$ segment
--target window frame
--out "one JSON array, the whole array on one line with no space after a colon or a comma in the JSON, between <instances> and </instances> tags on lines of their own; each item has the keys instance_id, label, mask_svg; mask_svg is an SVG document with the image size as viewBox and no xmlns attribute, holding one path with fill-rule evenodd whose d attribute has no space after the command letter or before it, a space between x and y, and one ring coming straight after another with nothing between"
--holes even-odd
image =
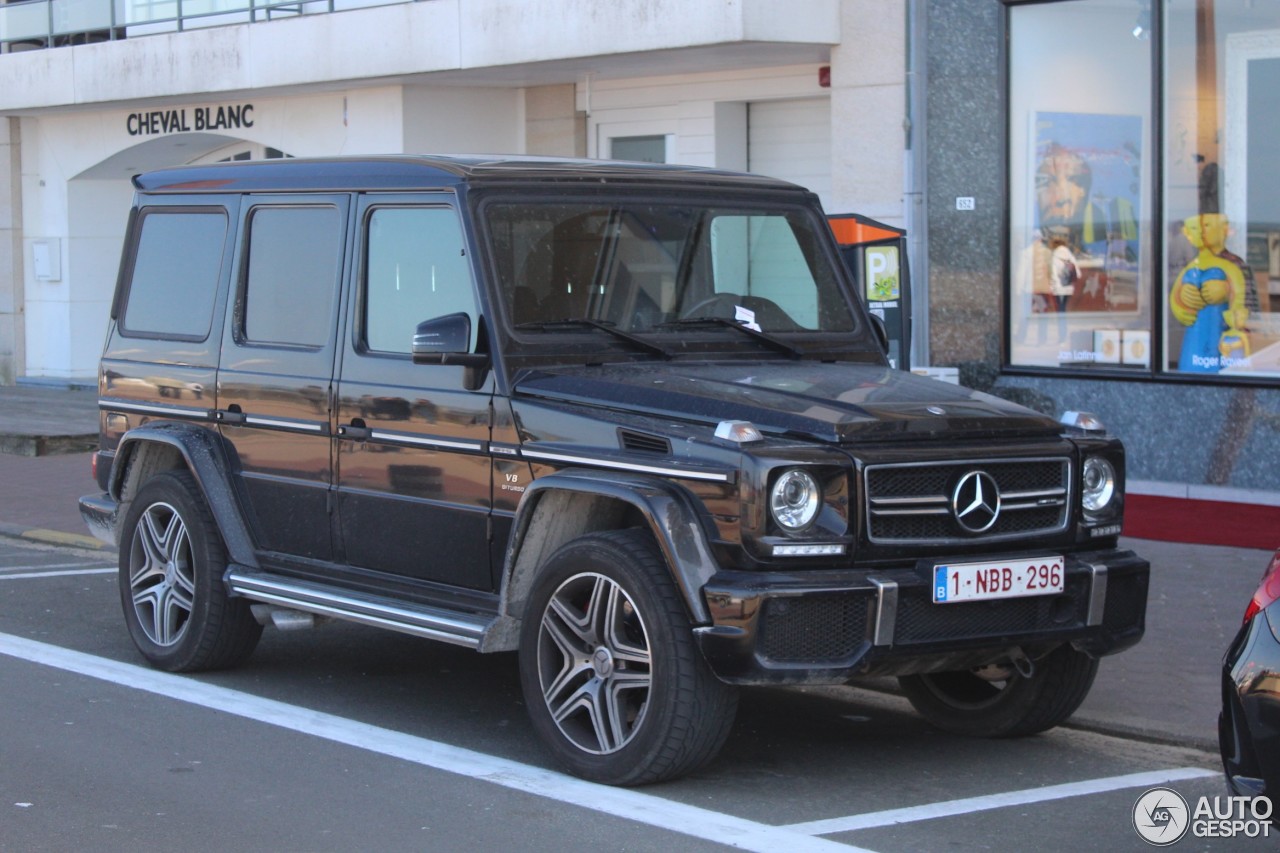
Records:
<instances>
[{"instance_id":1,"label":"window frame","mask_svg":"<svg viewBox=\"0 0 1280 853\"><path fill-rule=\"evenodd\" d=\"M231 319L232 337L237 346L249 348L263 348L304 352L318 352L329 346L333 339L332 330L326 330L323 339L316 344L261 340L249 336L247 325L250 268L253 246L254 219L260 212L286 210L311 210L326 209L333 212L337 229L334 242L333 278L330 283L330 297L328 317L332 319L339 304L345 263L344 259L346 235L346 213L343 206L331 199L317 200L271 198L258 199L246 197L246 206L241 216L241 227L239 261L236 269L234 306Z\"/></svg>"},{"instance_id":2,"label":"window frame","mask_svg":"<svg viewBox=\"0 0 1280 853\"><path fill-rule=\"evenodd\" d=\"M463 252L462 266L467 270L467 281L472 298L472 311L473 321L471 333L470 351L475 351L480 342L478 338L483 312L481 297L477 287L465 223L457 207L441 197L422 201L391 199L372 201L361 212L357 233L358 269L354 293L354 314L351 333L351 345L356 354L363 357L387 358L410 361L413 353L376 349L370 346L367 333L368 323L370 228L376 212L390 210L438 210L450 212L456 224L459 246ZM424 317L417 322L434 318Z\"/></svg>"},{"instance_id":3,"label":"window frame","mask_svg":"<svg viewBox=\"0 0 1280 853\"><path fill-rule=\"evenodd\" d=\"M116 330L121 337L134 339L204 343L214 334L228 241L232 235L233 212L219 205L182 204L178 205L148 204L137 208L128 231L129 258L121 273L121 283L110 315L116 322ZM129 329L127 319L134 289L144 227L148 217L160 215L194 215L219 215L223 221L223 234L218 253L218 264L212 275L212 297L209 302L209 322L203 335L169 333L161 331Z\"/></svg>"}]
</instances>

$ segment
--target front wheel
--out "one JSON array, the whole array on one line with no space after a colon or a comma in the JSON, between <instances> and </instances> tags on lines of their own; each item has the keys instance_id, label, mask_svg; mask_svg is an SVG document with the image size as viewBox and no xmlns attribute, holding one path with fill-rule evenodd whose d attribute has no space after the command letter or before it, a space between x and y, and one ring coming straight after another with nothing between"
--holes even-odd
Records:
<instances>
[{"instance_id":1,"label":"front wheel","mask_svg":"<svg viewBox=\"0 0 1280 853\"><path fill-rule=\"evenodd\" d=\"M119 563L119 586L126 624L137 648L151 664L166 671L183 672L223 668L239 664L252 653L263 630L253 617L245 600L230 598L222 579L226 566L225 551L213 517L204 502L193 477L185 471L167 471L148 479L132 501L122 529Z\"/></svg>"},{"instance_id":2,"label":"front wheel","mask_svg":"<svg viewBox=\"0 0 1280 853\"><path fill-rule=\"evenodd\" d=\"M1087 696L1097 671L1097 661L1065 644L1036 662L1033 673L1027 678L1017 674L1012 666L905 676L899 679L902 689L914 707L930 723L941 730L968 736L995 737L1016 737L1034 734L1053 728L1071 716Z\"/></svg>"},{"instance_id":3,"label":"front wheel","mask_svg":"<svg viewBox=\"0 0 1280 853\"><path fill-rule=\"evenodd\" d=\"M521 683L534 727L560 763L579 777L615 785L645 784L689 773L713 758L728 735L736 709L737 691L716 679L696 647L682 598L650 538L639 530L593 533L567 543L551 557L534 586L522 628L520 650Z\"/></svg>"}]
</instances>

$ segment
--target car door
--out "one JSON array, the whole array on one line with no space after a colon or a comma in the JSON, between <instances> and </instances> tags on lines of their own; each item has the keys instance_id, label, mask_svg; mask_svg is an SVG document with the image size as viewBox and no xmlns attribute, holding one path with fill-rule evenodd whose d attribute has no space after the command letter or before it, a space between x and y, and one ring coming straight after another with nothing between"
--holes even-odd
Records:
<instances>
[{"instance_id":1,"label":"car door","mask_svg":"<svg viewBox=\"0 0 1280 853\"><path fill-rule=\"evenodd\" d=\"M238 473L257 542L266 552L328 561L333 555L329 490L332 486L331 437L331 400L349 201L348 195L307 196L256 196L247 198L241 213L241 245L237 254L234 307L226 325L219 371L217 418L238 459Z\"/></svg>"},{"instance_id":2,"label":"car door","mask_svg":"<svg viewBox=\"0 0 1280 853\"><path fill-rule=\"evenodd\" d=\"M380 196L364 197L357 206L359 266L350 300L351 333L344 336L338 387L336 428L338 513L345 562L359 568L479 590L492 589L487 531L491 506L490 409L494 378L486 370L478 387L468 387L475 370L457 365L413 364L411 350L415 329L422 321L463 311L471 318L473 351L480 326L476 294L460 217L446 195L434 204L420 196Z\"/></svg>"}]
</instances>

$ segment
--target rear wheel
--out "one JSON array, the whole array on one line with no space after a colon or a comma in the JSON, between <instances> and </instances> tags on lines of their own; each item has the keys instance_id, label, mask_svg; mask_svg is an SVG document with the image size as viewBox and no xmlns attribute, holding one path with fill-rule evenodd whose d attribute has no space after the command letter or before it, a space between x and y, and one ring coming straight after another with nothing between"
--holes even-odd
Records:
<instances>
[{"instance_id":1,"label":"rear wheel","mask_svg":"<svg viewBox=\"0 0 1280 853\"><path fill-rule=\"evenodd\" d=\"M184 471L167 471L148 479L131 502L122 530L119 563L119 587L126 623L137 648L157 668L177 672L224 668L239 664L253 652L263 629L253 617L245 600L230 598L222 579L226 566L226 555L218 530L192 476Z\"/></svg>"},{"instance_id":2,"label":"rear wheel","mask_svg":"<svg viewBox=\"0 0 1280 853\"><path fill-rule=\"evenodd\" d=\"M1018 674L1012 665L900 677L899 682L904 692L918 712L933 725L946 731L967 736L1012 737L1034 734L1052 728L1070 717L1087 696L1097 671L1098 661L1065 644L1035 663L1033 672L1028 678Z\"/></svg>"},{"instance_id":3,"label":"rear wheel","mask_svg":"<svg viewBox=\"0 0 1280 853\"><path fill-rule=\"evenodd\" d=\"M636 529L589 534L566 544L551 557L534 587L522 628L520 658L522 686L533 724L558 761L577 776L609 784L637 785L689 773L715 756L728 734L736 710L737 692L714 677L694 642L684 603L665 565L648 535Z\"/></svg>"}]
</instances>

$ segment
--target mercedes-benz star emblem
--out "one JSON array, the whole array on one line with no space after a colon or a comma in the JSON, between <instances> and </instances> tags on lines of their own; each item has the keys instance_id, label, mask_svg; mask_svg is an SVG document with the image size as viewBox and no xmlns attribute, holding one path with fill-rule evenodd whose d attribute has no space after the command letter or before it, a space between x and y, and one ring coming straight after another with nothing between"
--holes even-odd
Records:
<instances>
[{"instance_id":1,"label":"mercedes-benz star emblem","mask_svg":"<svg viewBox=\"0 0 1280 853\"><path fill-rule=\"evenodd\" d=\"M952 497L952 509L956 520L962 528L971 533L983 533L992 528L998 518L1001 504L999 490L994 478L986 472L974 470L967 473L959 480Z\"/></svg>"}]
</instances>

